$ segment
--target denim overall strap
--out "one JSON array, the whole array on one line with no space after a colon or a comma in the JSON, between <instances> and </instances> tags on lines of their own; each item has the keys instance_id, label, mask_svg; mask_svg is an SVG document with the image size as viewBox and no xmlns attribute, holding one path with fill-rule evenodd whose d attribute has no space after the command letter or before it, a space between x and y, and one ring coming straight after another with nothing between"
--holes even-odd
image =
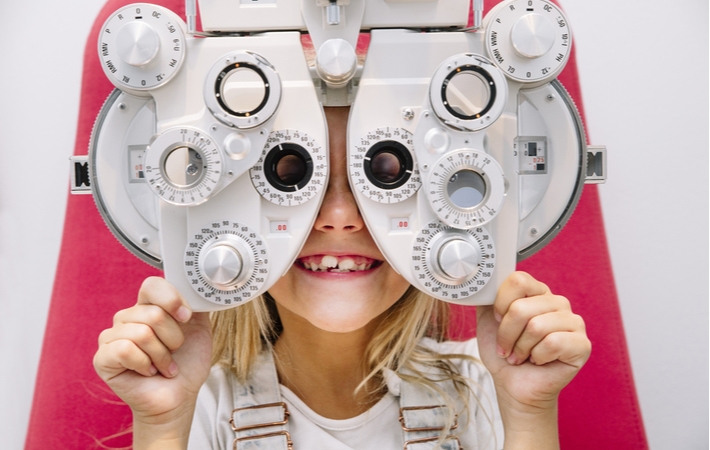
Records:
<instances>
[{"instance_id":1,"label":"denim overall strap","mask_svg":"<svg viewBox=\"0 0 710 450\"><path fill-rule=\"evenodd\" d=\"M279 450L293 450L293 445L287 427L289 416L289 412L286 404L281 397L278 378L272 352L264 351L259 356L253 372L248 382L243 385L238 385L234 391L234 403L235 407L231 415L230 424L235 434L232 450L254 450L258 449Z\"/></svg>"},{"instance_id":2,"label":"denim overall strap","mask_svg":"<svg viewBox=\"0 0 710 450\"><path fill-rule=\"evenodd\" d=\"M440 443L443 450L463 450L459 439L451 433L459 426L457 413L451 406L447 405L441 394L420 384L413 383L400 377L399 386L400 412L400 419L403 435L403 450L427 450L434 449ZM457 398L452 395L453 386L451 381L437 383L441 389L445 389L452 399ZM445 426L450 417L454 418L447 436L441 441L441 434L445 431Z\"/></svg>"}]
</instances>

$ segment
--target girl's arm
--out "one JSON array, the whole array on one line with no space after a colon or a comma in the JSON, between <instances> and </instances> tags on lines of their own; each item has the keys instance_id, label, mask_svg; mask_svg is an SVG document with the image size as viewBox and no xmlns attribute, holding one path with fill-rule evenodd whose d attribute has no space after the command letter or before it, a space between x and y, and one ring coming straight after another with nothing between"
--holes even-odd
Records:
<instances>
[{"instance_id":1,"label":"girl's arm","mask_svg":"<svg viewBox=\"0 0 710 450\"><path fill-rule=\"evenodd\" d=\"M493 376L505 432L505 448L509 450L518 449L559 449L557 418L558 394L574 377L588 359L591 351L591 343L587 337L583 319L572 312L569 301L563 297L553 294L547 286L526 273L517 272L507 278L499 290L493 306L478 306L478 341L482 360Z\"/></svg>"},{"instance_id":2,"label":"girl's arm","mask_svg":"<svg viewBox=\"0 0 710 450\"><path fill-rule=\"evenodd\" d=\"M141 287L136 305L116 313L112 327L102 332L99 338L99 347L94 359L94 367L99 375L109 386L132 410L134 449L186 449L198 391L209 374L212 346L210 321L207 313L192 313L188 305L171 285L161 278L148 278Z\"/></svg>"}]
</instances>

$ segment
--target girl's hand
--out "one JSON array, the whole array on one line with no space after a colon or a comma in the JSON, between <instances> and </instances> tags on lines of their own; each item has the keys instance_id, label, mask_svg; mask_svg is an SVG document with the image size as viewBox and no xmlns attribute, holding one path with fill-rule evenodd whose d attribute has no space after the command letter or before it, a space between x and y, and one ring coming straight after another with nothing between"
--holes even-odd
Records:
<instances>
[{"instance_id":1,"label":"girl's hand","mask_svg":"<svg viewBox=\"0 0 710 450\"><path fill-rule=\"evenodd\" d=\"M552 293L547 286L526 273L516 272L506 279L499 289L494 305L477 307L478 320L477 331L482 360L493 376L502 416L506 427L506 449L509 442L509 432L522 429L536 433L538 438L547 425L550 438L557 439L557 400L560 392L574 377L588 359L591 351L591 343L587 337L583 319L572 312L569 301L565 298Z\"/></svg>"},{"instance_id":2,"label":"girl's hand","mask_svg":"<svg viewBox=\"0 0 710 450\"><path fill-rule=\"evenodd\" d=\"M139 437L139 428L147 441L185 439L188 435L198 391L209 374L211 358L211 328L208 313L192 313L189 306L173 286L161 278L152 277L145 280L139 292L137 304L114 315L114 325L99 335L99 347L94 359L94 367L99 375L109 386L133 411L134 425L134 445Z\"/></svg>"}]
</instances>

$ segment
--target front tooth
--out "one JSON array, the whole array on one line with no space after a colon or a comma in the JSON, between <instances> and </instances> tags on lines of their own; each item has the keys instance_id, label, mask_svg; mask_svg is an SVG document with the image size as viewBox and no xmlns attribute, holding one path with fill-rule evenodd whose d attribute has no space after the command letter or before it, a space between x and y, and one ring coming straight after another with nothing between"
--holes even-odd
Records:
<instances>
[{"instance_id":1,"label":"front tooth","mask_svg":"<svg viewBox=\"0 0 710 450\"><path fill-rule=\"evenodd\" d=\"M354 268L355 264L353 260L348 258L343 260L339 262L338 267L341 270L350 270Z\"/></svg>"},{"instance_id":2,"label":"front tooth","mask_svg":"<svg viewBox=\"0 0 710 450\"><path fill-rule=\"evenodd\" d=\"M322 258L321 265L326 267L324 268L333 268L337 266L338 264L338 260L335 256L327 255Z\"/></svg>"}]
</instances>

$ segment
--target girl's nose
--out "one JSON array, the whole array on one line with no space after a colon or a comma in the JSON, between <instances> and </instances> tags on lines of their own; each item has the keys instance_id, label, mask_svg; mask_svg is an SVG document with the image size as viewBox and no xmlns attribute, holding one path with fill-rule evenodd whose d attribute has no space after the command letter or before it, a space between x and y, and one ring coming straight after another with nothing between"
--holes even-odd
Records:
<instances>
[{"instance_id":1,"label":"girl's nose","mask_svg":"<svg viewBox=\"0 0 710 450\"><path fill-rule=\"evenodd\" d=\"M349 108L327 108L326 113L329 129L329 156L330 176L325 196L314 225L315 230L327 232L355 232L364 228L364 223L349 185L347 164L346 143L347 125Z\"/></svg>"}]
</instances>

